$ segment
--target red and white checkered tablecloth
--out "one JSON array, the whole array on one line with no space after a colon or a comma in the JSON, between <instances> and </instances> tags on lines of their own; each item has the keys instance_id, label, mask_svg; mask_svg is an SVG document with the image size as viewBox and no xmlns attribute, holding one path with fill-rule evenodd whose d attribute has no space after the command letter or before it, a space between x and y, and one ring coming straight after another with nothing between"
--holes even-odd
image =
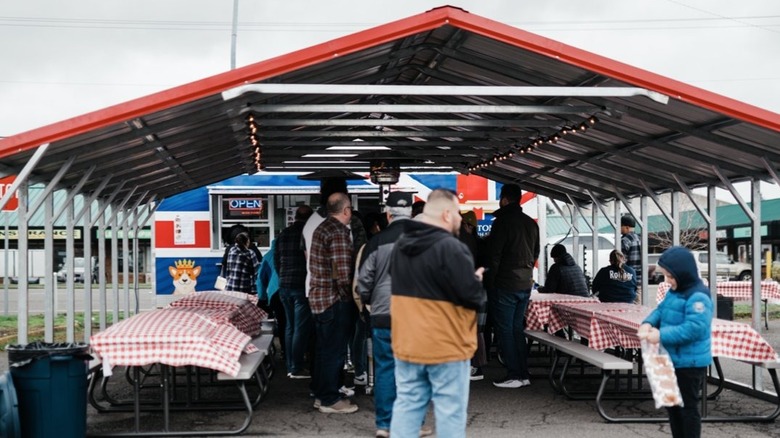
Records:
<instances>
[{"instance_id":1,"label":"red and white checkered tablecloth","mask_svg":"<svg viewBox=\"0 0 780 438\"><path fill-rule=\"evenodd\" d=\"M779 359L774 349L761 335L748 324L744 323L713 318L712 325L711 344L713 356L730 358L755 363L779 361ZM636 334L639 327L652 309L648 309L646 313L630 312L619 313L613 312L599 312L595 316L607 330L615 332L612 337L590 338L589 347L600 350L616 346L621 346L625 348L639 348L639 340Z\"/></svg>"},{"instance_id":2,"label":"red and white checkered tablecloth","mask_svg":"<svg viewBox=\"0 0 780 438\"><path fill-rule=\"evenodd\" d=\"M725 282L717 282L717 293L724 296L732 298L736 301L752 301L752 281L727 281ZM761 282L761 299L774 304L780 303L780 284L772 280L766 280ZM670 286L668 283L662 282L658 284L657 299L659 303L663 300Z\"/></svg>"},{"instance_id":3,"label":"red and white checkered tablecloth","mask_svg":"<svg viewBox=\"0 0 780 438\"><path fill-rule=\"evenodd\" d=\"M191 294L170 303L168 308L194 308L202 310L209 309L217 311L210 313L210 317L216 322L223 323L230 323L243 332L253 337L258 335L261 330L260 321L267 319L267 313L256 305L257 301L256 295L227 291L208 291Z\"/></svg>"},{"instance_id":4,"label":"red and white checkered tablecloth","mask_svg":"<svg viewBox=\"0 0 780 438\"><path fill-rule=\"evenodd\" d=\"M562 303L599 302L596 298L553 293L544 293L532 292L526 314L526 329L531 330L543 330L550 322L553 304Z\"/></svg>"},{"instance_id":5,"label":"red and white checkered tablecloth","mask_svg":"<svg viewBox=\"0 0 780 438\"><path fill-rule=\"evenodd\" d=\"M238 361L240 355L250 344L251 337L226 321L230 321L234 310L185 307L175 307L155 310L136 315L92 336L90 342L94 353L102 358L104 371L108 374L113 366L140 366L160 363L172 366L183 366L190 365L212 369L234 376L238 373L240 367ZM257 320L254 324L259 327L261 322Z\"/></svg>"},{"instance_id":6,"label":"red and white checkered tablecloth","mask_svg":"<svg viewBox=\"0 0 780 438\"><path fill-rule=\"evenodd\" d=\"M604 337L610 334L600 326L599 322L595 317L596 313L603 312L616 313L635 312L639 312L643 311L644 307L639 305L626 303L604 303L596 302L594 303L558 303L553 306L549 327L550 332L554 332L567 326L572 328L581 336L588 339Z\"/></svg>"}]
</instances>

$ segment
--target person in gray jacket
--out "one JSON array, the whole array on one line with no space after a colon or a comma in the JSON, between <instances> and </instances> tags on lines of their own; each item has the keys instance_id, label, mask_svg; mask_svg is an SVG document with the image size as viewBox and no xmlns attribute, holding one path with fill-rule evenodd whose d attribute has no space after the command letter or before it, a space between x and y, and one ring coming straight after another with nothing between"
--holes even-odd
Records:
<instances>
[{"instance_id":1,"label":"person in gray jacket","mask_svg":"<svg viewBox=\"0 0 780 438\"><path fill-rule=\"evenodd\" d=\"M386 212L389 226L370 239L363 251L358 277L357 289L362 301L370 307L370 316L375 374L375 420L377 437L389 436L393 404L396 397L395 366L391 341L391 323L390 310L391 288L390 257L396 241L404 230L404 225L412 216L412 193L404 192L390 192L386 202Z\"/></svg>"}]
</instances>

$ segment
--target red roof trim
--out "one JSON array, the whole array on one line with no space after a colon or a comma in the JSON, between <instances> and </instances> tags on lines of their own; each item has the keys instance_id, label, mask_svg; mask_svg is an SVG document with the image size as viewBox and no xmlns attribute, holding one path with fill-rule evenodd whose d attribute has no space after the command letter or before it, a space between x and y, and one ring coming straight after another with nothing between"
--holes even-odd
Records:
<instances>
[{"instance_id":1,"label":"red roof trim","mask_svg":"<svg viewBox=\"0 0 780 438\"><path fill-rule=\"evenodd\" d=\"M211 95L239 85L255 82L377 45L448 24L499 41L557 59L636 86L647 88L690 103L780 132L780 115L772 112L603 57L592 53L451 7L446 6L294 52L150 95L22 133L0 141L0 158L33 148L45 143L60 140Z\"/></svg>"}]
</instances>

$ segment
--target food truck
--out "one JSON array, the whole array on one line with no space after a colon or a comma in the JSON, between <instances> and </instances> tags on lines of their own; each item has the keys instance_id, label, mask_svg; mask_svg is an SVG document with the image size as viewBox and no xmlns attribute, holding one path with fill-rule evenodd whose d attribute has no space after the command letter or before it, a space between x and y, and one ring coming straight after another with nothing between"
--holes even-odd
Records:
<instances>
[{"instance_id":1,"label":"food truck","mask_svg":"<svg viewBox=\"0 0 780 438\"><path fill-rule=\"evenodd\" d=\"M299 179L300 173L261 173L237 176L209 186L185 192L163 200L154 214L152 254L154 270L153 277L157 306L163 306L179 295L194 291L213 290L216 279L220 273L222 257L226 246L225 237L229 228L239 223L249 228L254 242L264 254L269 248L272 240L285 228L292 223L297 206L305 204L316 208L320 205L318 180ZM414 191L415 200L425 200L432 189L439 188L450 188L458 193L462 211L474 210L478 219L478 231L480 235L488 234L492 219L490 215L497 207L501 184L477 176L452 173L402 173L395 185L381 186L373 183L368 179L348 180L348 189L354 207L362 214L380 210L381 191ZM522 199L529 215L534 216L536 212L534 194L526 193Z\"/></svg>"}]
</instances>

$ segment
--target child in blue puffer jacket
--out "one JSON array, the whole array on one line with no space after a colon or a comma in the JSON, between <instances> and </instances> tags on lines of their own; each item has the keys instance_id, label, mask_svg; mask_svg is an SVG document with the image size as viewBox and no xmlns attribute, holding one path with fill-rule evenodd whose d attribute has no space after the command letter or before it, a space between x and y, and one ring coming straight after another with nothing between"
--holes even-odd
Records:
<instances>
[{"instance_id":1,"label":"child in blue puffer jacket","mask_svg":"<svg viewBox=\"0 0 780 438\"><path fill-rule=\"evenodd\" d=\"M657 267L671 286L665 298L645 320L638 330L638 337L652 343L660 342L669 354L674 365L679 388L683 399L683 406L668 407L671 428L673 437L701 437L701 416L699 410L703 382L706 376L706 369L712 363L711 342L712 301L709 290L701 281L694 257L687 248L676 246L666 250L657 262Z\"/></svg>"}]
</instances>

